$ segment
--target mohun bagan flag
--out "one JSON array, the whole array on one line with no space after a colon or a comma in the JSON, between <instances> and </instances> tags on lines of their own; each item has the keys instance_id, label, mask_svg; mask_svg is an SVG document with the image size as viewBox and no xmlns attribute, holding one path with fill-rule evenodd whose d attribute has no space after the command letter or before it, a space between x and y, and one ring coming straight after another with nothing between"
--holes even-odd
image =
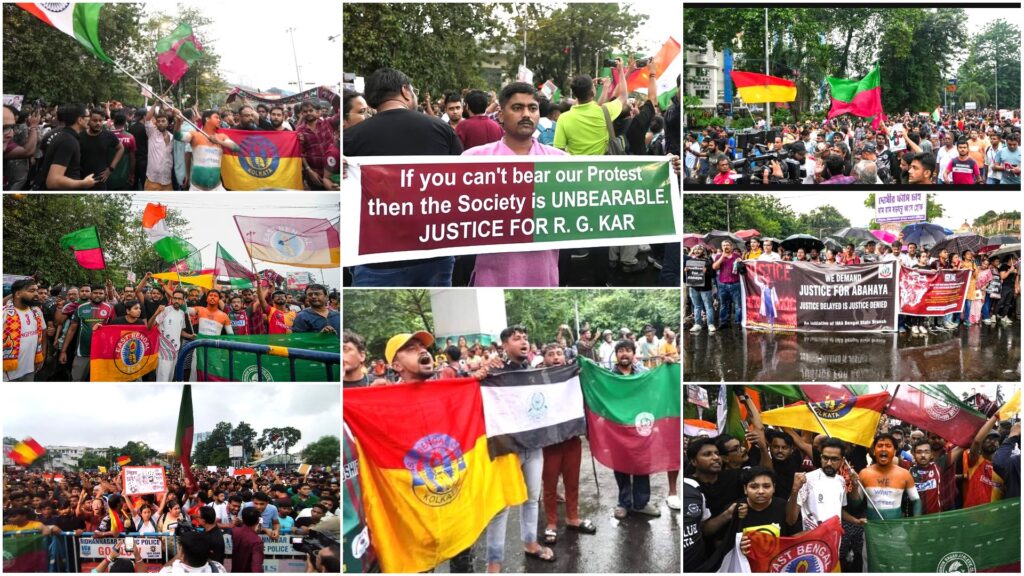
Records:
<instances>
[{"instance_id":1,"label":"mohun bagan flag","mask_svg":"<svg viewBox=\"0 0 1024 576\"><path fill-rule=\"evenodd\" d=\"M751 549L747 556L752 572L767 573L791 573L795 572L812 573L838 572L840 563L839 549L841 537L844 531L837 515L812 530L795 537L778 537L768 531L756 530L748 532L751 544Z\"/></svg>"},{"instance_id":2,"label":"mohun bagan flag","mask_svg":"<svg viewBox=\"0 0 1024 576\"><path fill-rule=\"evenodd\" d=\"M182 23L168 36L159 40L156 45L156 50L158 54L158 67L160 71L174 85L186 73L190 66L201 58L203 49L199 41L195 38L191 26L186 23Z\"/></svg>"},{"instance_id":3,"label":"mohun bagan flag","mask_svg":"<svg viewBox=\"0 0 1024 576\"><path fill-rule=\"evenodd\" d=\"M243 279L251 282L257 280L256 275L251 271L240 263L217 242L216 249L215 274L219 277L226 277L234 279Z\"/></svg>"},{"instance_id":4,"label":"mohun bagan flag","mask_svg":"<svg viewBox=\"0 0 1024 576\"><path fill-rule=\"evenodd\" d=\"M480 382L490 455L495 456L549 446L586 433L586 421L577 365L505 372L490 375Z\"/></svg>"},{"instance_id":5,"label":"mohun bagan flag","mask_svg":"<svg viewBox=\"0 0 1024 576\"><path fill-rule=\"evenodd\" d=\"M1021 519L1020 498L1016 497L958 510L907 518L868 522L865 528L869 572L913 573L1000 572L1020 574L1020 533Z\"/></svg>"},{"instance_id":6,"label":"mohun bagan flag","mask_svg":"<svg viewBox=\"0 0 1024 576\"><path fill-rule=\"evenodd\" d=\"M889 415L928 431L934 433L960 447L969 448L977 431L986 423L986 417L962 401L945 385L918 384L909 385L904 384L899 387L887 411Z\"/></svg>"},{"instance_id":7,"label":"mohun bagan flag","mask_svg":"<svg viewBox=\"0 0 1024 576\"><path fill-rule=\"evenodd\" d=\"M649 474L680 469L681 416L681 376L679 363L665 364L647 372L630 376L618 375L586 359L580 358L580 375L586 406L590 449L597 460L614 471L630 474Z\"/></svg>"},{"instance_id":8,"label":"mohun bagan flag","mask_svg":"<svg viewBox=\"0 0 1024 576\"><path fill-rule=\"evenodd\" d=\"M188 485L192 487L197 486L191 470L191 455L194 431L194 421L191 391L191 385L185 384L183 388L178 418L174 454L183 468Z\"/></svg>"},{"instance_id":9,"label":"mohun bagan flag","mask_svg":"<svg viewBox=\"0 0 1024 576\"><path fill-rule=\"evenodd\" d=\"M74 250L77 263L84 269L105 269L105 264L96 226L92 226L72 232L61 237L60 242L61 247L65 249L70 248Z\"/></svg>"},{"instance_id":10,"label":"mohun bagan flag","mask_svg":"<svg viewBox=\"0 0 1024 576\"><path fill-rule=\"evenodd\" d=\"M94 56L108 63L113 63L112 59L106 55L101 46L98 29L100 16L104 3L15 3L20 7L48 25L74 38Z\"/></svg>"},{"instance_id":11,"label":"mohun bagan flag","mask_svg":"<svg viewBox=\"0 0 1024 576\"><path fill-rule=\"evenodd\" d=\"M327 219L280 217L261 217L233 216L242 239L251 258L263 261L309 268L332 268L340 266L340 249L339 232Z\"/></svg>"},{"instance_id":12,"label":"mohun bagan flag","mask_svg":"<svg viewBox=\"0 0 1024 576\"><path fill-rule=\"evenodd\" d=\"M871 125L873 129L878 129L880 122L885 120L882 108L880 70L877 63L867 75L860 79L847 79L831 77L826 77L831 89L832 104L827 116L828 119L847 113L860 117L875 117Z\"/></svg>"},{"instance_id":13,"label":"mohun bagan flag","mask_svg":"<svg viewBox=\"0 0 1024 576\"><path fill-rule=\"evenodd\" d=\"M512 453L492 459L488 453L481 385L473 378L462 378L345 390L343 417L356 441L366 520L383 572L417 573L427 571L475 544L497 512L525 501L527 494L518 456Z\"/></svg>"}]
</instances>

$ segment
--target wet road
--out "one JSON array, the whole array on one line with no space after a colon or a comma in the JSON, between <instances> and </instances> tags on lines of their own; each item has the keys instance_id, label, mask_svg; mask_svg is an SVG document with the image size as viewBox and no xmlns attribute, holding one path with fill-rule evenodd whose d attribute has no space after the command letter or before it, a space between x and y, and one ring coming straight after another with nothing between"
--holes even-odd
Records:
<instances>
[{"instance_id":1,"label":"wet road","mask_svg":"<svg viewBox=\"0 0 1024 576\"><path fill-rule=\"evenodd\" d=\"M600 493L598 497L588 444L585 440L580 483L580 516L591 521L598 527L595 536L566 531L564 525L564 505L559 504L558 541L552 548L556 556L554 563L524 557L520 535L519 508L515 507L510 511L507 528L503 573L677 573L681 572L680 555L680 531L681 517L678 512L670 511L665 503L668 492L667 473L651 475L651 502L660 507L662 514L659 518L632 515L619 522L613 515L617 500L617 487L611 470L596 462ZM486 572L486 539L483 533L473 547L474 572ZM542 543L545 524L544 509L541 502L537 540ZM449 567L447 561L436 568L436 572L449 572Z\"/></svg>"},{"instance_id":2,"label":"wet road","mask_svg":"<svg viewBox=\"0 0 1024 576\"><path fill-rule=\"evenodd\" d=\"M921 336L887 333L773 333L729 327L710 335L705 331L695 334L684 332L683 343L684 380L692 382L769 381L801 382L956 381L1020 381L1021 323L1015 322L1012 326L980 325Z\"/></svg>"}]
</instances>

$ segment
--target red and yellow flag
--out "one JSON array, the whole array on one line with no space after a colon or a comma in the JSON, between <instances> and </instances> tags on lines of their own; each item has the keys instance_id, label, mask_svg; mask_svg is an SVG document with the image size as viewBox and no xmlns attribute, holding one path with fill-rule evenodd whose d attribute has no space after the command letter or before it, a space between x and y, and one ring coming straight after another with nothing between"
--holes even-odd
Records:
<instances>
[{"instance_id":1,"label":"red and yellow flag","mask_svg":"<svg viewBox=\"0 0 1024 576\"><path fill-rule=\"evenodd\" d=\"M781 408L764 412L761 417L764 424L794 428L828 434L833 437L864 446L870 446L875 435L879 419L890 398L888 392L877 393L812 403L800 402ZM827 430L823 429L809 407L812 407Z\"/></svg>"},{"instance_id":2,"label":"red and yellow flag","mask_svg":"<svg viewBox=\"0 0 1024 576\"><path fill-rule=\"evenodd\" d=\"M738 95L742 98L745 103L790 102L796 100L797 88L792 81L777 77L751 72L745 72L732 70L731 77L737 88Z\"/></svg>"},{"instance_id":3,"label":"red and yellow flag","mask_svg":"<svg viewBox=\"0 0 1024 576\"><path fill-rule=\"evenodd\" d=\"M17 465L28 466L32 464L35 460L47 451L31 437L27 437L23 441L19 443L10 451L9 456Z\"/></svg>"},{"instance_id":4,"label":"red and yellow flag","mask_svg":"<svg viewBox=\"0 0 1024 576\"><path fill-rule=\"evenodd\" d=\"M518 456L513 453L491 459L488 450L482 398L479 382L471 378L456 379L346 390L343 418L356 440L366 517L383 572L415 573L427 571L471 546L479 537L495 514L507 506L523 503L527 496Z\"/></svg>"},{"instance_id":5,"label":"red and yellow flag","mask_svg":"<svg viewBox=\"0 0 1024 576\"><path fill-rule=\"evenodd\" d=\"M303 190L302 169L302 152L297 133L293 131L251 131L228 129L219 130L238 145L241 151L237 152L225 148L221 164L221 174L224 187L230 190L247 190L278 189Z\"/></svg>"},{"instance_id":6,"label":"red and yellow flag","mask_svg":"<svg viewBox=\"0 0 1024 576\"><path fill-rule=\"evenodd\" d=\"M159 329L155 326L150 329L134 325L106 325L93 331L92 340L92 350L90 362L90 380L95 382L116 381L134 381L156 369L158 360Z\"/></svg>"},{"instance_id":7,"label":"red and yellow flag","mask_svg":"<svg viewBox=\"0 0 1024 576\"><path fill-rule=\"evenodd\" d=\"M780 537L762 530L748 532L751 544L751 549L747 556L752 572L775 573L805 572L810 573L840 572L840 540L844 531L837 515L810 531L795 537Z\"/></svg>"},{"instance_id":8,"label":"red and yellow flag","mask_svg":"<svg viewBox=\"0 0 1024 576\"><path fill-rule=\"evenodd\" d=\"M116 461L118 465L123 466L128 465L131 461L131 457L126 455L122 456L119 456Z\"/></svg>"}]
</instances>

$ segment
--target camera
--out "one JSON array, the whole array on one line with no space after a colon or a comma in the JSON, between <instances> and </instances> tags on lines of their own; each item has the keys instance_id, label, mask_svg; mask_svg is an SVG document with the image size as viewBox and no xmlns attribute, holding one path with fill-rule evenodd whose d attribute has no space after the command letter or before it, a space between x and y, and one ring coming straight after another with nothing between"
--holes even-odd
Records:
<instances>
[{"instance_id":1,"label":"camera","mask_svg":"<svg viewBox=\"0 0 1024 576\"><path fill-rule=\"evenodd\" d=\"M292 546L295 551L308 555L310 561L315 563L316 557L322 549L330 546L339 544L338 540L331 535L314 530L310 530L309 535L304 537L298 536L292 538L291 541Z\"/></svg>"},{"instance_id":2,"label":"camera","mask_svg":"<svg viewBox=\"0 0 1024 576\"><path fill-rule=\"evenodd\" d=\"M617 66L618 60L616 59L608 58L603 61L603 67L609 67L613 68Z\"/></svg>"},{"instance_id":3,"label":"camera","mask_svg":"<svg viewBox=\"0 0 1024 576\"><path fill-rule=\"evenodd\" d=\"M188 533L197 532L196 528L192 526L191 522L184 521L180 521L175 525L174 532L175 536L180 537Z\"/></svg>"}]
</instances>

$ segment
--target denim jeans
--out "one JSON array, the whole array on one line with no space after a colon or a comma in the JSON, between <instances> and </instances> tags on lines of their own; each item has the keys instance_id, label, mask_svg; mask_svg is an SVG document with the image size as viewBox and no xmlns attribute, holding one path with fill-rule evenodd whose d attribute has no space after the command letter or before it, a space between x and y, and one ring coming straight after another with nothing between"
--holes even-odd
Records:
<instances>
[{"instance_id":1,"label":"denim jeans","mask_svg":"<svg viewBox=\"0 0 1024 576\"><path fill-rule=\"evenodd\" d=\"M650 499L650 475L631 475L616 471L614 474L618 487L618 505L627 509L642 509L647 505Z\"/></svg>"},{"instance_id":2,"label":"denim jeans","mask_svg":"<svg viewBox=\"0 0 1024 576\"><path fill-rule=\"evenodd\" d=\"M543 449L537 449L519 453L521 467L526 485L528 496L527 500L521 505L520 514L521 536L522 542L527 545L537 542L537 529L543 468ZM509 508L505 508L492 519L486 528L487 558L487 563L501 563L504 559L504 548Z\"/></svg>"},{"instance_id":3,"label":"denim jeans","mask_svg":"<svg viewBox=\"0 0 1024 576\"><path fill-rule=\"evenodd\" d=\"M452 282L452 275L455 261L455 257L444 257L439 259L397 268L380 269L363 266L355 266L353 273L353 287L450 287Z\"/></svg>"},{"instance_id":4,"label":"denim jeans","mask_svg":"<svg viewBox=\"0 0 1024 576\"><path fill-rule=\"evenodd\" d=\"M688 289L690 299L692 303L694 318L694 325L701 325L701 314L702 310L706 314L704 325L709 326L714 325L713 296L711 290L699 291L692 287Z\"/></svg>"},{"instance_id":5,"label":"denim jeans","mask_svg":"<svg viewBox=\"0 0 1024 576\"><path fill-rule=\"evenodd\" d=\"M728 313L728 303L731 302L735 309L736 324L740 325L742 321L743 302L741 300L741 294L739 282L730 284L718 282L718 290L720 307L719 316L719 326L725 327Z\"/></svg>"},{"instance_id":6,"label":"denim jeans","mask_svg":"<svg viewBox=\"0 0 1024 576\"><path fill-rule=\"evenodd\" d=\"M981 317L983 321L989 318L991 310L991 301L990 297L988 293L985 293L984 299L981 312Z\"/></svg>"}]
</instances>

